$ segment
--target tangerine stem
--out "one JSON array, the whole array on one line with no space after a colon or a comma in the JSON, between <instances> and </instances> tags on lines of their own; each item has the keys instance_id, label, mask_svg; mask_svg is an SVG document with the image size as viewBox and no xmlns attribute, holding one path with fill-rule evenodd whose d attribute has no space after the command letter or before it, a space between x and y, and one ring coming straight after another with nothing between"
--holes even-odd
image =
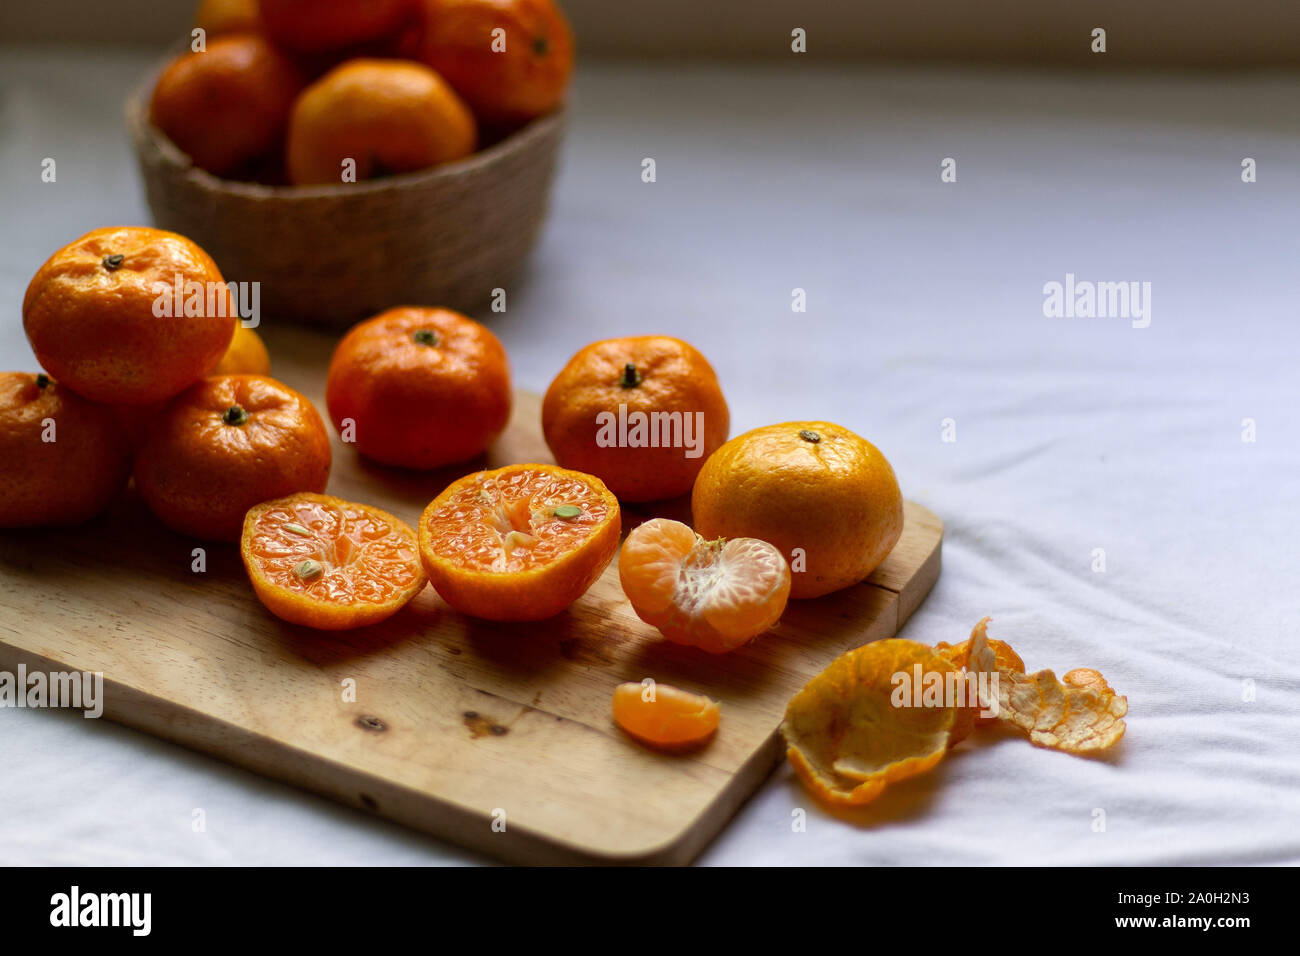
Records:
<instances>
[{"instance_id":1,"label":"tangerine stem","mask_svg":"<svg viewBox=\"0 0 1300 956\"><path fill-rule=\"evenodd\" d=\"M244 424L248 419L248 414L240 405L231 405L225 412L222 417L223 423L234 426L238 426Z\"/></svg>"},{"instance_id":2,"label":"tangerine stem","mask_svg":"<svg viewBox=\"0 0 1300 956\"><path fill-rule=\"evenodd\" d=\"M620 387L627 389L639 386L642 380L641 375L634 363L629 362L625 364L622 377L620 381Z\"/></svg>"}]
</instances>

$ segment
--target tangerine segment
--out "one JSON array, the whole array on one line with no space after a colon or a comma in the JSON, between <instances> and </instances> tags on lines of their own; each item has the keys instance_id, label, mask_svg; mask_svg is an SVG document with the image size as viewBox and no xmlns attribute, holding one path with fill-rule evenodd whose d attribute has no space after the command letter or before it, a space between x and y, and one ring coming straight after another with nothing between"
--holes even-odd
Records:
<instances>
[{"instance_id":1,"label":"tangerine segment","mask_svg":"<svg viewBox=\"0 0 1300 956\"><path fill-rule=\"evenodd\" d=\"M670 641L702 648L713 654L734 650L777 623L785 609L791 586L791 574L785 559L772 544L753 538L705 540L684 523L657 517L637 527L625 540L619 559L620 580L633 609L642 620L655 627Z\"/></svg>"},{"instance_id":2,"label":"tangerine segment","mask_svg":"<svg viewBox=\"0 0 1300 956\"><path fill-rule=\"evenodd\" d=\"M998 717L1027 732L1033 744L1077 754L1096 752L1112 746L1124 735L1126 728L1123 718L1128 708L1126 697L1116 695L1099 672L1082 668L1068 672L1066 682L1059 681L1049 668L1030 675L1000 666L986 634L989 618L983 618L972 632L969 666L974 670L995 672L998 677Z\"/></svg>"},{"instance_id":3,"label":"tangerine segment","mask_svg":"<svg viewBox=\"0 0 1300 956\"><path fill-rule=\"evenodd\" d=\"M393 615L420 592L427 581L420 562L416 533L407 524L380 509L321 494L303 492L263 503L251 508L245 518L241 540L241 555L257 596L271 612L288 621L324 630L341 630L376 623Z\"/></svg>"},{"instance_id":4,"label":"tangerine segment","mask_svg":"<svg viewBox=\"0 0 1300 956\"><path fill-rule=\"evenodd\" d=\"M472 616L501 621L536 621L562 612L584 594L602 573L618 548L621 526L618 500L595 476L542 464L519 464L473 473L452 483L425 509L419 524L419 548L424 567L437 593L454 609Z\"/></svg>"},{"instance_id":5,"label":"tangerine segment","mask_svg":"<svg viewBox=\"0 0 1300 956\"><path fill-rule=\"evenodd\" d=\"M936 679L942 688L957 669L926 645L904 639L889 639L872 643L840 655L789 702L781 729L788 746L787 756L802 782L817 795L832 804L859 805L877 798L887 784L927 771L944 758L959 710L942 692L936 700L910 686L919 673L924 685Z\"/></svg>"},{"instance_id":6,"label":"tangerine segment","mask_svg":"<svg viewBox=\"0 0 1300 956\"><path fill-rule=\"evenodd\" d=\"M613 720L624 732L646 745L662 749L679 749L701 744L713 735L719 725L720 713L718 704L706 696L693 694L671 686L661 684L623 683L616 687L613 696Z\"/></svg>"}]
</instances>

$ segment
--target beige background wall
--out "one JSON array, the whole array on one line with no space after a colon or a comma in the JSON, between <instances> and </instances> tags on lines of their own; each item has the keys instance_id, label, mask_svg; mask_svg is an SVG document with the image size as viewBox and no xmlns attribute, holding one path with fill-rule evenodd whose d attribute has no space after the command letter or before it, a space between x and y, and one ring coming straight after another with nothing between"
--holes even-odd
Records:
<instances>
[{"instance_id":1,"label":"beige background wall","mask_svg":"<svg viewBox=\"0 0 1300 956\"><path fill-rule=\"evenodd\" d=\"M587 56L788 57L790 30L797 25L807 30L810 54L848 58L912 58L1032 62L1084 65L1096 61L1088 49L1093 26L1108 30L1107 64L1169 66L1300 65L1300 0L891 0L563 0ZM160 44L174 39L187 28L195 0L0 0L0 42L56 42Z\"/></svg>"}]
</instances>

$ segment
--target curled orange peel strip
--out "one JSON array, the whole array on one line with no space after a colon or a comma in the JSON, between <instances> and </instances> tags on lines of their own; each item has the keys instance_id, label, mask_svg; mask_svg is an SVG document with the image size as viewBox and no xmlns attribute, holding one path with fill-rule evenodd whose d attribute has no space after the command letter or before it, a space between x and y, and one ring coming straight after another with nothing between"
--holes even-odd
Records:
<instances>
[{"instance_id":1,"label":"curled orange peel strip","mask_svg":"<svg viewBox=\"0 0 1300 956\"><path fill-rule=\"evenodd\" d=\"M1114 693L1100 673L1088 668L1073 669L1060 681L1049 668L1032 674L1004 666L986 633L989 620L987 616L975 626L969 643L968 670L997 673L997 717L1026 732L1035 745L1077 754L1095 753L1113 746L1125 733L1126 725L1123 719L1128 709L1127 698Z\"/></svg>"}]
</instances>

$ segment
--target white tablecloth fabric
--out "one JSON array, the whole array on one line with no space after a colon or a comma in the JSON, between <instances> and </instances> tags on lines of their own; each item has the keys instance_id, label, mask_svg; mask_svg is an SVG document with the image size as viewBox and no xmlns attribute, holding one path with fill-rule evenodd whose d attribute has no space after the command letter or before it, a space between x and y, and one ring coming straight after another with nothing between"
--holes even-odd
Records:
<instances>
[{"instance_id":1,"label":"white tablecloth fabric","mask_svg":"<svg viewBox=\"0 0 1300 956\"><path fill-rule=\"evenodd\" d=\"M1069 74L848 68L806 59L770 67L584 65L552 218L508 313L496 321L521 385L539 390L577 347L597 337L659 331L692 339L716 364L733 410L735 432L778 420L828 417L860 431L891 457L906 493L946 520L943 576L902 635L925 642L960 640L985 613L1033 668L1097 666L1130 701L1129 735L1113 755L1092 761L1037 749L1009 736L961 747L932 774L887 792L863 826L820 812L782 766L701 858L705 864L1300 863L1300 591L1296 579L1300 516L1296 266L1300 243L1300 138L1293 76ZM57 713L0 710L0 861L23 863L407 864L477 862L466 852L110 723ZM0 48L0 327L0 367L35 368L18 320L25 283L51 250L95 226L148 221L120 118L122 98L155 54ZM1120 318L1045 318L1042 286L1070 274L1081 280L1151 282L1150 327ZM40 182L40 161L57 158L58 183ZM939 181L944 157L957 159L957 183ZM1257 160L1258 182L1241 182L1242 158ZM792 289L806 289L807 314L791 313ZM642 158L656 159L657 182L641 182ZM194 807L206 810L207 832L191 831ZM807 830L792 828L792 808L807 808ZM942 441L943 420L955 422L956 442ZM1095 549L1105 549L1105 573L1093 571ZM1243 419L1253 419L1256 441L1243 441Z\"/></svg>"}]
</instances>

